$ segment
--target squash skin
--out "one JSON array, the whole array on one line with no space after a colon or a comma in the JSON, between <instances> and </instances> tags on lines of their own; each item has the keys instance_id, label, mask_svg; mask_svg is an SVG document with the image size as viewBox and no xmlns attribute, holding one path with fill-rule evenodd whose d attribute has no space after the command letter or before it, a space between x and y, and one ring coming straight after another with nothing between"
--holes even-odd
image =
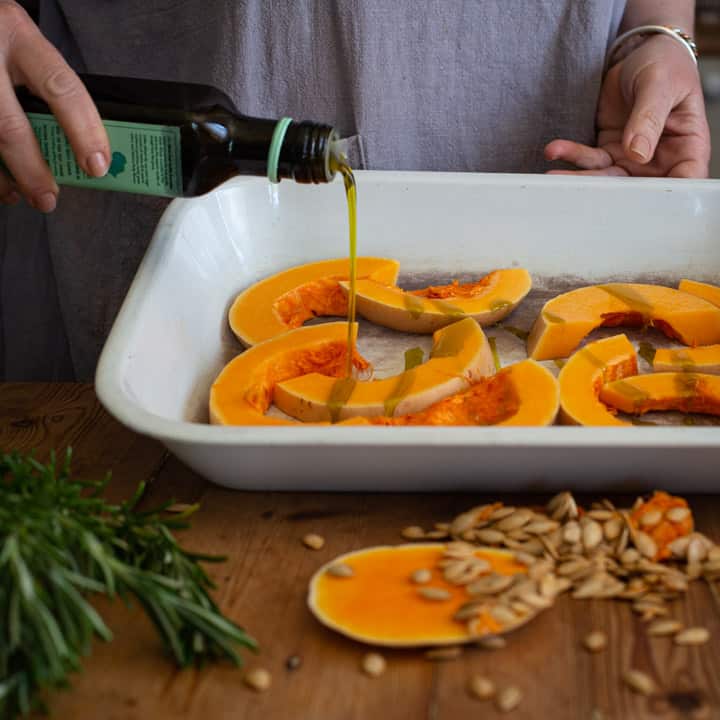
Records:
<instances>
[{"instance_id":1,"label":"squash skin","mask_svg":"<svg viewBox=\"0 0 720 720\"><path fill-rule=\"evenodd\" d=\"M240 342L249 347L300 326L304 321L314 316L331 315L343 316L347 314L347 298L338 285L338 280L349 277L349 259L343 258L309 263L287 269L253 284L236 297L228 313L228 319L231 329ZM358 278L371 278L381 284L395 284L400 266L397 261L385 258L359 257L357 261ZM283 318L280 310L284 304L286 306L295 305L295 313L288 306L289 318ZM312 303L314 307L302 307L308 301Z\"/></svg>"},{"instance_id":2,"label":"squash skin","mask_svg":"<svg viewBox=\"0 0 720 720\"><path fill-rule=\"evenodd\" d=\"M675 289L655 285L624 283L610 283L580 288L557 296L546 303L535 322L528 339L528 357L539 360L567 357L591 331L600 326L636 325L649 325L657 328L670 337L691 346L720 342L720 309L705 300Z\"/></svg>"},{"instance_id":3,"label":"squash skin","mask_svg":"<svg viewBox=\"0 0 720 720\"><path fill-rule=\"evenodd\" d=\"M482 326L494 324L511 313L530 291L533 281L525 269L513 268L497 270L482 279L478 284L487 282L480 293L473 297L460 297L446 296L441 299L422 297L417 292L407 292L398 287L383 285L370 279L359 280L356 287L357 297L357 312L363 317L378 325L408 333L429 334L464 317L472 317ZM348 282L340 282L341 286L347 292Z\"/></svg>"},{"instance_id":4,"label":"squash skin","mask_svg":"<svg viewBox=\"0 0 720 720\"><path fill-rule=\"evenodd\" d=\"M558 377L560 392L560 423L566 425L627 426L631 424L617 418L600 400L600 393L604 383L637 374L637 355L632 344L624 334L621 334L590 343L573 354L559 373Z\"/></svg>"},{"instance_id":5,"label":"squash skin","mask_svg":"<svg viewBox=\"0 0 720 720\"><path fill-rule=\"evenodd\" d=\"M314 373L277 384L273 401L284 413L304 422L338 421L360 416L365 417L384 416L390 411L392 416L418 412L441 399L462 391L481 377L495 372L491 348L482 330L474 320L467 318L435 332L433 349L428 361L415 368L382 380L358 381L351 388L352 392L339 407L333 408L330 400L337 381L327 376Z\"/></svg>"},{"instance_id":6,"label":"squash skin","mask_svg":"<svg viewBox=\"0 0 720 720\"><path fill-rule=\"evenodd\" d=\"M521 619L514 625L501 627L489 618L485 631L471 635L465 625L452 620L452 616L462 603L471 599L464 587L448 584L435 567L446 546L438 543L418 543L405 545L372 547L344 554L325 564L311 578L307 601L311 612L322 624L354 640L378 646L403 647L433 646L471 642L483 634L498 634L512 631L533 618L533 614ZM429 586L446 588L452 597L449 601L434 603L422 599L417 595L418 586L409 581L411 571L422 567L432 568L433 578ZM495 571L505 574L525 573L526 568L513 560L511 552L490 548L482 548L476 553L493 564ZM356 572L352 578L336 578L327 573L327 568L338 563L348 564Z\"/></svg>"},{"instance_id":7,"label":"squash skin","mask_svg":"<svg viewBox=\"0 0 720 720\"><path fill-rule=\"evenodd\" d=\"M704 413L716 416L720 415L720 376L696 373L682 373L668 372L633 376L607 384L602 389L600 395L602 401L624 412L641 415L649 411L675 410L682 412Z\"/></svg>"},{"instance_id":8,"label":"squash skin","mask_svg":"<svg viewBox=\"0 0 720 720\"><path fill-rule=\"evenodd\" d=\"M321 369L337 378L345 374L345 358L347 350L347 322L331 322L293 330L259 344L238 355L223 368L211 387L209 403L210 422L214 424L235 425L297 425L297 423L264 414L271 403L275 385L279 381ZM362 368L367 367L367 363L357 355L353 364ZM357 336L357 323L353 328L353 337Z\"/></svg>"},{"instance_id":9,"label":"squash skin","mask_svg":"<svg viewBox=\"0 0 720 720\"><path fill-rule=\"evenodd\" d=\"M683 292L690 294L703 299L720 308L720 287L710 284L686 279L682 279L679 284L678 289Z\"/></svg>"},{"instance_id":10,"label":"squash skin","mask_svg":"<svg viewBox=\"0 0 720 720\"><path fill-rule=\"evenodd\" d=\"M654 372L694 372L698 373L720 375L720 344L691 348L662 348L656 350L652 366Z\"/></svg>"}]
</instances>

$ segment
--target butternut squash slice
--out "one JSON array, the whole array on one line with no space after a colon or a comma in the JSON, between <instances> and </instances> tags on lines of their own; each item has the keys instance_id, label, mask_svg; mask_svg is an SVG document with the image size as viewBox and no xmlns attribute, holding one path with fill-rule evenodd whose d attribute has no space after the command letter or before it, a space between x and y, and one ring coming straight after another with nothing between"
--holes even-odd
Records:
<instances>
[{"instance_id":1,"label":"butternut squash slice","mask_svg":"<svg viewBox=\"0 0 720 720\"><path fill-rule=\"evenodd\" d=\"M369 381L336 380L326 375L315 373L304 375L278 384L275 389L274 401L277 407L290 416L305 422L333 421L359 416L396 415L420 411L438 400L463 390L480 377L494 373L493 357L488 341L479 325L472 318L466 318L435 332L433 347L427 362L393 377Z\"/></svg>"},{"instance_id":2,"label":"butternut squash slice","mask_svg":"<svg viewBox=\"0 0 720 720\"><path fill-rule=\"evenodd\" d=\"M345 258L321 261L293 267L253 284L237 296L229 311L229 323L233 332L244 345L251 346L302 325L308 320L318 316L347 316L347 295L340 287L337 281L349 278L349 260ZM380 284L395 284L399 266L397 261L385 258L359 257L357 261L357 278L368 278Z\"/></svg>"},{"instance_id":3,"label":"butternut squash slice","mask_svg":"<svg viewBox=\"0 0 720 720\"><path fill-rule=\"evenodd\" d=\"M720 287L711 284L685 279L680 281L678 288L681 291L703 299L720 308Z\"/></svg>"},{"instance_id":4,"label":"butternut squash slice","mask_svg":"<svg viewBox=\"0 0 720 720\"><path fill-rule=\"evenodd\" d=\"M554 359L570 355L584 337L597 327L627 325L632 326L649 325L657 328L670 337L690 346L710 344L720 342L720 309L703 299L672 288L643 284L612 283L581 288L559 295L546 303L535 322L528 339L528 356L537 360Z\"/></svg>"},{"instance_id":5,"label":"butternut squash slice","mask_svg":"<svg viewBox=\"0 0 720 720\"><path fill-rule=\"evenodd\" d=\"M472 599L465 587L447 583L438 567L446 546L442 544L417 543L407 545L372 547L342 555L321 567L312 578L309 585L308 604L311 611L322 624L354 640L375 645L398 647L432 646L469 642L485 634L500 634L515 629L533 617L533 612L519 619L513 625L502 625L488 613L482 614L470 633L466 624L452 619L460 606ZM527 568L514 560L512 552L482 547L475 554L489 563L492 571L500 575L513 575L526 572ZM446 600L439 601L422 598L420 588L439 588L449 593ZM412 582L411 574L418 569L430 569L433 577L428 584L420 586ZM333 574L332 568L340 564L350 568L353 575L344 577Z\"/></svg>"},{"instance_id":6,"label":"butternut squash slice","mask_svg":"<svg viewBox=\"0 0 720 720\"><path fill-rule=\"evenodd\" d=\"M346 368L345 360L347 351L347 322L333 322L293 330L250 348L230 361L220 373L211 387L209 406L211 423L227 425L280 425L297 424L291 421L264 415L272 403L274 388L279 382L312 372L321 372L337 378L344 375ZM356 353L353 363L356 368L364 370L369 364ZM357 325L353 325L354 338L357 333Z\"/></svg>"},{"instance_id":7,"label":"butternut squash slice","mask_svg":"<svg viewBox=\"0 0 720 720\"><path fill-rule=\"evenodd\" d=\"M637 355L632 344L624 334L621 334L590 343L573 354L561 370L558 377L560 390L560 424L571 425L590 425L597 426L630 425L616 417L600 400L600 392L604 383L637 374Z\"/></svg>"},{"instance_id":8,"label":"butternut squash slice","mask_svg":"<svg viewBox=\"0 0 720 720\"><path fill-rule=\"evenodd\" d=\"M673 541L681 537L689 535L693 532L694 522L692 514L685 499L677 496L672 496L663 491L655 491L652 497L635 508L630 516L631 526L636 530L641 530L650 536L656 545L657 551L654 560L664 560L671 556L670 546ZM680 513L673 509L681 509Z\"/></svg>"},{"instance_id":9,"label":"butternut squash slice","mask_svg":"<svg viewBox=\"0 0 720 720\"><path fill-rule=\"evenodd\" d=\"M720 375L720 344L692 348L676 348L658 349L655 353L652 366L654 372L693 372Z\"/></svg>"},{"instance_id":10,"label":"butternut squash slice","mask_svg":"<svg viewBox=\"0 0 720 720\"><path fill-rule=\"evenodd\" d=\"M478 281L462 285L455 283L444 286L432 286L418 291L405 291L400 288L382 284L370 278L360 280L357 284L357 312L363 317L379 325L404 332L427 334L467 316L474 318L480 325L485 326L497 322L511 313L530 291L532 283L529 273L523 269L503 269L492 272ZM341 286L347 291L349 283L341 281Z\"/></svg>"},{"instance_id":11,"label":"butternut squash slice","mask_svg":"<svg viewBox=\"0 0 720 720\"><path fill-rule=\"evenodd\" d=\"M600 397L603 402L626 413L641 415L649 411L675 410L681 412L720 415L720 376L707 374L667 372L639 375L618 380L605 385L601 390Z\"/></svg>"},{"instance_id":12,"label":"butternut squash slice","mask_svg":"<svg viewBox=\"0 0 720 720\"><path fill-rule=\"evenodd\" d=\"M446 426L482 426L495 425L518 426L540 426L552 424L556 417L559 405L559 390L557 380L546 368L531 360L525 360L503 369L494 375L481 378L467 390L441 400L420 412L393 417L374 417L366 419L356 418L354 423L391 426L414 426L423 425Z\"/></svg>"}]
</instances>

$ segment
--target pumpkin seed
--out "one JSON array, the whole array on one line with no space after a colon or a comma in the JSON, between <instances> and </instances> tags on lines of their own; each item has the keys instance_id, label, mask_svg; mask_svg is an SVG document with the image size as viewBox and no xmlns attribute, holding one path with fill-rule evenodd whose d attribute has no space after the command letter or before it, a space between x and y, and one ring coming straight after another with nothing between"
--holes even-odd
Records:
<instances>
[{"instance_id":1,"label":"pumpkin seed","mask_svg":"<svg viewBox=\"0 0 720 720\"><path fill-rule=\"evenodd\" d=\"M682 536L669 543L668 547L674 557L683 559L687 556L687 552L690 541L690 536Z\"/></svg>"},{"instance_id":2,"label":"pumpkin seed","mask_svg":"<svg viewBox=\"0 0 720 720\"><path fill-rule=\"evenodd\" d=\"M682 630L683 626L681 622L673 619L659 619L650 624L647 629L647 633L652 636L662 636L673 635Z\"/></svg>"},{"instance_id":3,"label":"pumpkin seed","mask_svg":"<svg viewBox=\"0 0 720 720\"><path fill-rule=\"evenodd\" d=\"M543 519L539 520L534 520L523 528L525 532L532 534L544 535L554 531L559 527L559 522L548 519Z\"/></svg>"},{"instance_id":4,"label":"pumpkin seed","mask_svg":"<svg viewBox=\"0 0 720 720\"><path fill-rule=\"evenodd\" d=\"M652 694L655 689L655 685L652 679L645 673L639 670L633 669L629 669L623 674L623 678L626 684L635 692L648 696Z\"/></svg>"},{"instance_id":5,"label":"pumpkin seed","mask_svg":"<svg viewBox=\"0 0 720 720\"><path fill-rule=\"evenodd\" d=\"M440 530L431 530L426 533L424 537L427 539L443 539L447 537L447 532Z\"/></svg>"},{"instance_id":6,"label":"pumpkin seed","mask_svg":"<svg viewBox=\"0 0 720 720\"><path fill-rule=\"evenodd\" d=\"M524 565L529 568L535 564L537 560L536 556L521 550L519 550L514 552L514 559L518 562Z\"/></svg>"},{"instance_id":7,"label":"pumpkin seed","mask_svg":"<svg viewBox=\"0 0 720 720\"><path fill-rule=\"evenodd\" d=\"M381 676L386 671L386 662L384 657L378 653L372 652L364 655L361 661L361 668L365 674L373 678Z\"/></svg>"},{"instance_id":8,"label":"pumpkin seed","mask_svg":"<svg viewBox=\"0 0 720 720\"><path fill-rule=\"evenodd\" d=\"M588 599L595 598L597 594L603 591L607 576L599 573L592 576L579 585L572 594L572 597L576 599Z\"/></svg>"},{"instance_id":9,"label":"pumpkin seed","mask_svg":"<svg viewBox=\"0 0 720 720\"><path fill-rule=\"evenodd\" d=\"M649 535L639 530L634 536L633 541L638 551L644 556L650 558L654 558L657 554L657 547L655 542Z\"/></svg>"},{"instance_id":10,"label":"pumpkin seed","mask_svg":"<svg viewBox=\"0 0 720 720\"><path fill-rule=\"evenodd\" d=\"M352 568L348 565L344 563L336 563L329 566L326 571L329 575L340 578L349 578L354 576L354 572Z\"/></svg>"},{"instance_id":11,"label":"pumpkin seed","mask_svg":"<svg viewBox=\"0 0 720 720\"><path fill-rule=\"evenodd\" d=\"M503 532L509 532L520 528L528 523L533 518L533 513L530 509L522 508L516 510L511 514L495 523L496 529Z\"/></svg>"},{"instance_id":12,"label":"pumpkin seed","mask_svg":"<svg viewBox=\"0 0 720 720\"><path fill-rule=\"evenodd\" d=\"M468 691L471 696L480 700L486 700L492 698L496 692L496 687L492 680L482 675L472 675L468 684Z\"/></svg>"},{"instance_id":13,"label":"pumpkin seed","mask_svg":"<svg viewBox=\"0 0 720 720\"><path fill-rule=\"evenodd\" d=\"M321 536L314 533L310 533L305 535L302 539L303 544L308 548L314 550L318 550L322 549L325 543L325 539Z\"/></svg>"},{"instance_id":14,"label":"pumpkin seed","mask_svg":"<svg viewBox=\"0 0 720 720\"><path fill-rule=\"evenodd\" d=\"M586 635L583 641L585 648L591 652L601 652L607 645L608 640L607 636L604 632L597 630L598 631L593 631Z\"/></svg>"},{"instance_id":15,"label":"pumpkin seed","mask_svg":"<svg viewBox=\"0 0 720 720\"><path fill-rule=\"evenodd\" d=\"M579 558L577 559L568 561L558 566L556 570L559 575L565 576L569 576L573 575L579 571L584 570L591 567L591 563L584 558Z\"/></svg>"},{"instance_id":16,"label":"pumpkin seed","mask_svg":"<svg viewBox=\"0 0 720 720\"><path fill-rule=\"evenodd\" d=\"M707 548L700 538L693 538L690 542L687 549L687 556L688 564L697 564L702 562L707 556Z\"/></svg>"},{"instance_id":17,"label":"pumpkin seed","mask_svg":"<svg viewBox=\"0 0 720 720\"><path fill-rule=\"evenodd\" d=\"M475 550L474 546L469 543L461 541L454 541L447 544L443 553L443 556L447 558L458 559L466 559L474 556Z\"/></svg>"},{"instance_id":18,"label":"pumpkin seed","mask_svg":"<svg viewBox=\"0 0 720 720\"><path fill-rule=\"evenodd\" d=\"M402 530L401 535L406 539L412 540L421 539L425 538L425 532L423 528L418 526L408 526Z\"/></svg>"},{"instance_id":19,"label":"pumpkin seed","mask_svg":"<svg viewBox=\"0 0 720 720\"><path fill-rule=\"evenodd\" d=\"M553 600L536 592L528 591L530 592L524 592L518 595L519 599L528 605L532 608L539 610L545 609L551 606L553 604Z\"/></svg>"},{"instance_id":20,"label":"pumpkin seed","mask_svg":"<svg viewBox=\"0 0 720 720\"><path fill-rule=\"evenodd\" d=\"M603 533L601 525L594 520L587 523L582 530L582 534L583 544L587 552L596 548L603 541Z\"/></svg>"},{"instance_id":21,"label":"pumpkin seed","mask_svg":"<svg viewBox=\"0 0 720 720\"><path fill-rule=\"evenodd\" d=\"M496 699L496 704L498 709L503 712L509 712L517 708L522 700L522 693L518 687L514 686L508 686L499 692Z\"/></svg>"},{"instance_id":22,"label":"pumpkin seed","mask_svg":"<svg viewBox=\"0 0 720 720\"><path fill-rule=\"evenodd\" d=\"M503 626L515 624L518 619L515 613L506 606L498 604L492 607L489 612L493 619Z\"/></svg>"},{"instance_id":23,"label":"pumpkin seed","mask_svg":"<svg viewBox=\"0 0 720 720\"><path fill-rule=\"evenodd\" d=\"M453 617L454 621L463 622L474 619L480 616L487 608L481 603L467 603L460 607Z\"/></svg>"},{"instance_id":24,"label":"pumpkin seed","mask_svg":"<svg viewBox=\"0 0 720 720\"><path fill-rule=\"evenodd\" d=\"M651 510L640 517L639 523L642 527L646 527L650 528L654 527L660 523L662 519L662 512L659 510Z\"/></svg>"},{"instance_id":25,"label":"pumpkin seed","mask_svg":"<svg viewBox=\"0 0 720 720\"><path fill-rule=\"evenodd\" d=\"M623 524L620 518L616 517L612 517L603 524L603 532L606 540L611 541L616 540L620 535L623 528Z\"/></svg>"},{"instance_id":26,"label":"pumpkin seed","mask_svg":"<svg viewBox=\"0 0 720 720\"><path fill-rule=\"evenodd\" d=\"M666 511L665 516L668 520L674 523L679 523L685 520L689 516L690 512L689 508L685 507L673 507Z\"/></svg>"},{"instance_id":27,"label":"pumpkin seed","mask_svg":"<svg viewBox=\"0 0 720 720\"><path fill-rule=\"evenodd\" d=\"M587 512L586 516L594 520L603 522L609 520L614 516L614 512L607 509L594 509Z\"/></svg>"},{"instance_id":28,"label":"pumpkin seed","mask_svg":"<svg viewBox=\"0 0 720 720\"><path fill-rule=\"evenodd\" d=\"M502 543L505 538L504 533L493 529L480 529L476 534L478 541L490 545L496 545Z\"/></svg>"},{"instance_id":29,"label":"pumpkin seed","mask_svg":"<svg viewBox=\"0 0 720 720\"><path fill-rule=\"evenodd\" d=\"M708 560L711 562L720 562L720 546L713 546L708 552Z\"/></svg>"},{"instance_id":30,"label":"pumpkin seed","mask_svg":"<svg viewBox=\"0 0 720 720\"><path fill-rule=\"evenodd\" d=\"M550 573L554 566L554 563L549 559L546 558L542 559L536 559L534 563L528 568L528 577L533 580L538 581L545 577Z\"/></svg>"},{"instance_id":31,"label":"pumpkin seed","mask_svg":"<svg viewBox=\"0 0 720 720\"><path fill-rule=\"evenodd\" d=\"M417 591L419 595L425 599L433 601L444 601L450 599L451 595L446 589L434 587L420 587Z\"/></svg>"},{"instance_id":32,"label":"pumpkin seed","mask_svg":"<svg viewBox=\"0 0 720 720\"><path fill-rule=\"evenodd\" d=\"M431 649L425 652L425 658L432 661L448 661L455 660L461 657L462 653L462 648L458 646L451 646L447 647L440 647Z\"/></svg>"},{"instance_id":33,"label":"pumpkin seed","mask_svg":"<svg viewBox=\"0 0 720 720\"><path fill-rule=\"evenodd\" d=\"M270 688L272 680L271 675L266 669L260 668L255 668L255 669L248 671L243 678L246 685L257 692L264 692Z\"/></svg>"},{"instance_id":34,"label":"pumpkin seed","mask_svg":"<svg viewBox=\"0 0 720 720\"><path fill-rule=\"evenodd\" d=\"M573 520L565 524L563 531L563 540L569 544L579 543L582 537L582 532L579 523Z\"/></svg>"},{"instance_id":35,"label":"pumpkin seed","mask_svg":"<svg viewBox=\"0 0 720 720\"><path fill-rule=\"evenodd\" d=\"M459 535L471 529L475 526L477 517L472 511L469 511L457 516L450 525L449 530L450 534L455 535Z\"/></svg>"},{"instance_id":36,"label":"pumpkin seed","mask_svg":"<svg viewBox=\"0 0 720 720\"><path fill-rule=\"evenodd\" d=\"M516 508L512 506L503 506L498 508L491 513L488 518L491 522L495 522L507 517L515 512Z\"/></svg>"},{"instance_id":37,"label":"pumpkin seed","mask_svg":"<svg viewBox=\"0 0 720 720\"><path fill-rule=\"evenodd\" d=\"M466 586L467 592L471 595L483 595L496 594L506 589L513 584L514 580L513 576L501 575L496 573L492 573Z\"/></svg>"},{"instance_id":38,"label":"pumpkin seed","mask_svg":"<svg viewBox=\"0 0 720 720\"><path fill-rule=\"evenodd\" d=\"M475 642L476 646L482 649L491 650L496 650L505 648L507 645L507 641L501 635L484 635Z\"/></svg>"},{"instance_id":39,"label":"pumpkin seed","mask_svg":"<svg viewBox=\"0 0 720 720\"><path fill-rule=\"evenodd\" d=\"M710 633L705 627L691 627L677 633L674 638L674 642L678 645L689 646L693 646L705 644L710 639Z\"/></svg>"},{"instance_id":40,"label":"pumpkin seed","mask_svg":"<svg viewBox=\"0 0 720 720\"><path fill-rule=\"evenodd\" d=\"M410 578L413 583L420 584L424 584L429 583L432 578L432 574L430 570L424 568L415 570L411 575Z\"/></svg>"}]
</instances>

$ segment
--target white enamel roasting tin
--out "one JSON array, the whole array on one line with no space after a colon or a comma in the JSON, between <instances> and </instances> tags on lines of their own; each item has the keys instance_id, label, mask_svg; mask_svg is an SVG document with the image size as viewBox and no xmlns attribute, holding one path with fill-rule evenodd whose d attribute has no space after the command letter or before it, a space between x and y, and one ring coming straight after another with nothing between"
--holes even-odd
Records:
<instances>
[{"instance_id":1,"label":"white enamel roasting tin","mask_svg":"<svg viewBox=\"0 0 720 720\"><path fill-rule=\"evenodd\" d=\"M341 182L307 188L287 181L272 187L263 179L234 179L203 198L173 201L163 216L102 353L96 377L97 394L107 410L130 429L158 439L199 474L230 488L265 490L347 490L398 491L443 490L645 489L659 486L676 491L716 491L720 477L720 427L540 428L451 427L219 427L207 425L207 394L213 378L240 347L227 329L226 312L236 293L258 279L295 264L347 254L347 214ZM682 276L710 282L720 281L720 182L464 174L359 172L359 254L397 258L405 279L446 281L454 274L482 274L497 267L522 266L531 271L536 285L552 289L609 280L638 280L676 283Z\"/></svg>"}]
</instances>

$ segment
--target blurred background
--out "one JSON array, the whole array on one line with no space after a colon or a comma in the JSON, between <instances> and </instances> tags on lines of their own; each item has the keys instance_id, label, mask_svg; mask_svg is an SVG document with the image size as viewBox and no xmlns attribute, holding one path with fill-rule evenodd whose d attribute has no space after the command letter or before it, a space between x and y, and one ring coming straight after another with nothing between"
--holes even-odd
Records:
<instances>
[{"instance_id":1,"label":"blurred background","mask_svg":"<svg viewBox=\"0 0 720 720\"><path fill-rule=\"evenodd\" d=\"M697 0L696 38L700 54L700 70L706 99L708 116L712 137L713 153L710 170L711 177L720 178L720 0Z\"/></svg>"}]
</instances>

